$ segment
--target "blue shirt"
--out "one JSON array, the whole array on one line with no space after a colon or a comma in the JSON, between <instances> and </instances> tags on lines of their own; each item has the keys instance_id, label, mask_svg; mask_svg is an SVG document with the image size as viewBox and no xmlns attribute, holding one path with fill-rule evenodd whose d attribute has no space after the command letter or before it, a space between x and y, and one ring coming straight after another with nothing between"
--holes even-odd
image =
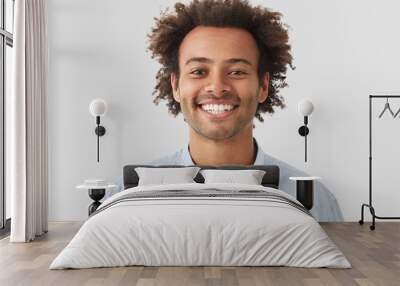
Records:
<instances>
[{"instance_id":1,"label":"blue shirt","mask_svg":"<svg viewBox=\"0 0 400 286\"><path fill-rule=\"evenodd\" d=\"M336 199L332 193L319 181L314 181L314 202L313 207L310 211L316 220L321 221L343 221L343 216ZM289 180L289 177L294 176L310 176L303 171L299 170L288 164L264 153L260 146L258 144L254 137L253 139L257 153L254 165L277 165L280 169L280 180L279 189L295 197L296 197L296 182ZM171 155L160 158L149 163L149 165L195 165L189 152L189 144L186 144L183 148ZM118 180L119 189L107 195L107 197L118 191L123 190L122 176Z\"/></svg>"}]
</instances>

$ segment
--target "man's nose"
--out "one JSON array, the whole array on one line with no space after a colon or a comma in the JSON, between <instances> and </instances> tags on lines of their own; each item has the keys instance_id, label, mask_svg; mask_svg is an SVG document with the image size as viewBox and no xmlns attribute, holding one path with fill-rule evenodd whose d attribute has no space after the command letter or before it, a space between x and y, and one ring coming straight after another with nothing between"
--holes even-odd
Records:
<instances>
[{"instance_id":1,"label":"man's nose","mask_svg":"<svg viewBox=\"0 0 400 286\"><path fill-rule=\"evenodd\" d=\"M225 80L223 75L219 74L215 74L211 76L210 75L210 79L205 89L207 93L212 93L216 96L222 96L225 92L229 92L231 91L231 87L230 86Z\"/></svg>"}]
</instances>

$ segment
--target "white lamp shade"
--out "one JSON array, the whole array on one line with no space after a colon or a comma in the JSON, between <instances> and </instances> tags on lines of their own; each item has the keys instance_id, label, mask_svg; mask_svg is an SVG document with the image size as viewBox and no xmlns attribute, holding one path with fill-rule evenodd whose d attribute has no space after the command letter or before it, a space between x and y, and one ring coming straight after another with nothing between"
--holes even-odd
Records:
<instances>
[{"instance_id":1,"label":"white lamp shade","mask_svg":"<svg viewBox=\"0 0 400 286\"><path fill-rule=\"evenodd\" d=\"M306 116L310 115L313 111L314 110L314 106L311 101L307 100L303 100L298 103L298 111L301 115Z\"/></svg>"},{"instance_id":2,"label":"white lamp shade","mask_svg":"<svg viewBox=\"0 0 400 286\"><path fill-rule=\"evenodd\" d=\"M102 116L106 113L107 109L107 103L102 99L96 99L92 100L89 106L89 110L92 115L96 117L97 116Z\"/></svg>"}]
</instances>

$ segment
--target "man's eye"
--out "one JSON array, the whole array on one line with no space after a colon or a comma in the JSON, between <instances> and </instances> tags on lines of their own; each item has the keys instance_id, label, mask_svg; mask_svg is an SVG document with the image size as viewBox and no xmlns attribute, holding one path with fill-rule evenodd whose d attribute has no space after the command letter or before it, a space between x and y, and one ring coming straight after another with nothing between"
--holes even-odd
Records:
<instances>
[{"instance_id":1,"label":"man's eye","mask_svg":"<svg viewBox=\"0 0 400 286\"><path fill-rule=\"evenodd\" d=\"M190 74L197 75L203 75L204 74L204 70L198 69L191 71Z\"/></svg>"},{"instance_id":2,"label":"man's eye","mask_svg":"<svg viewBox=\"0 0 400 286\"><path fill-rule=\"evenodd\" d=\"M239 70L234 70L236 71L231 71L230 74L237 75L243 75L248 74L246 72Z\"/></svg>"}]
</instances>

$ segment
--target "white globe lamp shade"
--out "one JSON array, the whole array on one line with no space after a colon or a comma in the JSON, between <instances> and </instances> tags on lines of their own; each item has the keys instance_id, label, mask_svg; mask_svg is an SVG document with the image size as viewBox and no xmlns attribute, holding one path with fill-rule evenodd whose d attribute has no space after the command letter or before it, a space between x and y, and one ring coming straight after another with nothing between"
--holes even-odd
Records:
<instances>
[{"instance_id":1,"label":"white globe lamp shade","mask_svg":"<svg viewBox=\"0 0 400 286\"><path fill-rule=\"evenodd\" d=\"M107 109L107 103L102 99L96 99L92 100L89 106L89 110L91 114L95 117L98 116L102 116L106 113Z\"/></svg>"},{"instance_id":2,"label":"white globe lamp shade","mask_svg":"<svg viewBox=\"0 0 400 286\"><path fill-rule=\"evenodd\" d=\"M298 112L303 116L308 116L313 112L314 108L314 106L311 101L307 100L303 100L298 103Z\"/></svg>"}]
</instances>

